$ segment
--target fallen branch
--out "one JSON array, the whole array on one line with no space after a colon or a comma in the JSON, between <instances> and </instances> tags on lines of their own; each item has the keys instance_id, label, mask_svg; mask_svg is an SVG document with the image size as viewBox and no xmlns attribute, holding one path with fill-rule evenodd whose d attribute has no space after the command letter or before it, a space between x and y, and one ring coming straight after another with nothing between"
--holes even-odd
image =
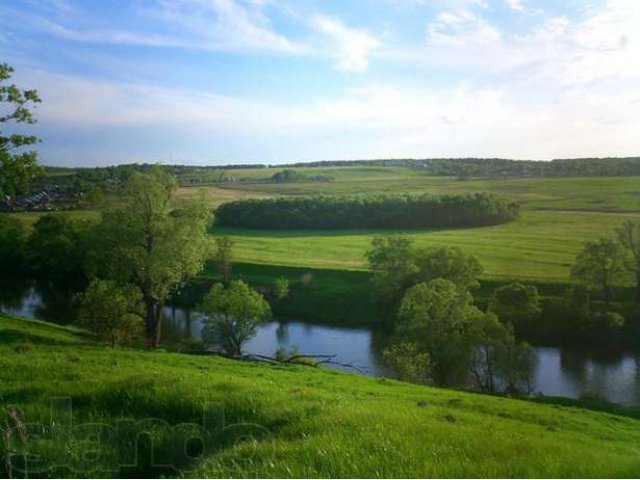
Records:
<instances>
[{"instance_id":1,"label":"fallen branch","mask_svg":"<svg viewBox=\"0 0 640 480\"><path fill-rule=\"evenodd\" d=\"M270 356L255 354L250 354L238 356L230 355L219 352L207 351L184 352L186 353L200 355L213 355L236 360L253 361L259 361L274 364L293 364L307 366L316 368L322 365L334 365L339 367L352 369L363 375L366 373L358 367L350 364L338 362L332 360L337 356L334 354L329 355L325 354L297 354L280 360ZM312 360L308 362L298 361L303 359Z\"/></svg>"}]
</instances>

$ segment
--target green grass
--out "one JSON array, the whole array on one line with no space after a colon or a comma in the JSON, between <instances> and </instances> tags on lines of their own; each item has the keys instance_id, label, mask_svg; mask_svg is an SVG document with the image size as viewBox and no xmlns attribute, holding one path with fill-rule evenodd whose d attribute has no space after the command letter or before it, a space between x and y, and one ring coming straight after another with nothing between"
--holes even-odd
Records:
<instances>
[{"instance_id":1,"label":"green grass","mask_svg":"<svg viewBox=\"0 0 640 480\"><path fill-rule=\"evenodd\" d=\"M399 167L343 167L328 169L301 168L296 170L309 175L331 175L336 180L332 182L268 183L238 183L222 185L224 189L274 195L343 194L409 193L414 194L450 194L484 191L502 195L520 202L524 209L589 210L596 211L629 211L640 212L640 177L588 177L566 178L525 178L473 179L462 181L452 177L433 177L411 169ZM251 171L250 177L266 179L276 169Z\"/></svg>"},{"instance_id":2,"label":"green grass","mask_svg":"<svg viewBox=\"0 0 640 480\"><path fill-rule=\"evenodd\" d=\"M39 430L41 437L29 437L30 453L41 457L31 468L59 465L54 471L32 471L32 476L135 476L182 475L200 477L561 477L637 477L640 473L640 420L567 406L551 405L437 389L300 366L275 366L217 358L111 348L89 343L72 330L0 316L0 404L6 411L20 409L26 423L51 424L50 400L62 397L71 399L73 424L92 422L103 425L66 430L59 410L53 410L54 431ZM193 458L175 457L171 461L181 472L148 463L152 438L159 461L165 461L175 438L184 440L172 426L185 422L201 424L203 408L213 417L202 457L192 448ZM134 430L113 430L118 420L138 421L154 417L155 423L146 422L149 435L140 437L138 466L121 467L118 462L136 452ZM34 344L30 351L16 351L16 345L27 339ZM20 467L21 455L12 456L12 467ZM7 463L1 462L0 476L7 476ZM62 465L86 469L79 473ZM225 430L221 428L223 410Z\"/></svg>"},{"instance_id":3,"label":"green grass","mask_svg":"<svg viewBox=\"0 0 640 480\"><path fill-rule=\"evenodd\" d=\"M640 215L619 215L600 213L570 212L523 212L518 220L503 225L480 228L401 232L414 239L417 246L456 245L477 256L485 269L484 278L503 281L514 279L543 282L568 282L571 266L583 243L603 235L615 235L614 230L627 218L640 219ZM390 231L344 231L310 232L300 231L278 232L216 228L214 232L218 235L230 235L236 242L236 260L247 263L352 270L362 270L367 268L365 253L370 247L371 239L377 234L395 233Z\"/></svg>"}]
</instances>

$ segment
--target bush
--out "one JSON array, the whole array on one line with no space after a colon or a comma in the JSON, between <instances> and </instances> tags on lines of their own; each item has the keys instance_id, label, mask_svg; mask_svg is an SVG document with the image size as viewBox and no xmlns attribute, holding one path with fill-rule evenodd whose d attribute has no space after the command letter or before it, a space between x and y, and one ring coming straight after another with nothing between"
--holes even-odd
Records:
<instances>
[{"instance_id":1,"label":"bush","mask_svg":"<svg viewBox=\"0 0 640 480\"><path fill-rule=\"evenodd\" d=\"M431 196L427 195L417 196L320 196L280 197L276 198L240 200L221 205L216 211L216 220L219 225L232 227L281 230L294 229L348 229L379 228L383 229L454 228L480 226L499 224L515 219L518 214L518 205L491 194L477 193L476 194Z\"/></svg>"}]
</instances>

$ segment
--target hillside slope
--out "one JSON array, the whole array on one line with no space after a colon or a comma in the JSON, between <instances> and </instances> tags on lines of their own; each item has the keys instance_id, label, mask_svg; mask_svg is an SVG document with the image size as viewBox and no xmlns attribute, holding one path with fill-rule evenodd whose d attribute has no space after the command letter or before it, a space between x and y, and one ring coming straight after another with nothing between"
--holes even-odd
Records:
<instances>
[{"instance_id":1,"label":"hillside slope","mask_svg":"<svg viewBox=\"0 0 640 480\"><path fill-rule=\"evenodd\" d=\"M5 429L0 445L3 456L12 451L9 461L0 462L0 477L20 477L26 460L30 476L137 476L160 475L270 477L634 477L640 476L640 420L585 410L457 392L298 366L278 366L180 354L109 348L95 344L78 330L0 315L0 428ZM26 432L31 458L22 455Z\"/></svg>"}]
</instances>

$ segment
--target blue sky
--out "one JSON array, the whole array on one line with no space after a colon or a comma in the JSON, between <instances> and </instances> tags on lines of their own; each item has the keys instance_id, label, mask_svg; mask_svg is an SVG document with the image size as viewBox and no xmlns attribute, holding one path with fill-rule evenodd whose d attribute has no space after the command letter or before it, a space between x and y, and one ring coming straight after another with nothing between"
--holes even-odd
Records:
<instances>
[{"instance_id":1,"label":"blue sky","mask_svg":"<svg viewBox=\"0 0 640 480\"><path fill-rule=\"evenodd\" d=\"M0 59L16 67L15 83L39 89L43 98L35 128L44 141L39 147L42 162L53 165L104 165L137 161L203 164L306 161L332 159L477 156L544 159L589 156L640 155L640 1L636 0L358 0L124 0L120 1L16 0L0 2Z\"/></svg>"}]
</instances>

